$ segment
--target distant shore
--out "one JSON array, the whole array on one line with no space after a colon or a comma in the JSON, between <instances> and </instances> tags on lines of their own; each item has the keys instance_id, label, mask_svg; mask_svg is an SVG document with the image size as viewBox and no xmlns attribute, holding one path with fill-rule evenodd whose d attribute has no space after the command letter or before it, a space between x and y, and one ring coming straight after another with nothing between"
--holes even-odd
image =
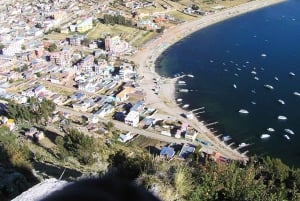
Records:
<instances>
[{"instance_id":1,"label":"distant shore","mask_svg":"<svg viewBox=\"0 0 300 201\"><path fill-rule=\"evenodd\" d=\"M176 83L179 78L163 78L155 72L155 64L156 60L167 48L194 32L211 25L242 14L285 1L286 0L257 0L249 2L234 7L228 8L206 16L200 17L195 20L183 23L168 29L159 37L148 42L131 58L138 66L137 70L139 75L145 77L140 81L140 85L146 94L146 104L150 107L156 108L161 112L171 116L173 116L183 121L188 121L190 125L199 131L199 137L205 141L210 142L213 146L206 147L211 151L216 151L226 157L237 160L248 160L247 156L240 153L227 145L214 135L213 131L208 128L203 122L199 122L196 118L189 120L185 119L180 115L187 112L178 106L175 99L175 93ZM159 79L159 93L158 95L154 93L153 88L156 87L154 83L154 79Z\"/></svg>"}]
</instances>

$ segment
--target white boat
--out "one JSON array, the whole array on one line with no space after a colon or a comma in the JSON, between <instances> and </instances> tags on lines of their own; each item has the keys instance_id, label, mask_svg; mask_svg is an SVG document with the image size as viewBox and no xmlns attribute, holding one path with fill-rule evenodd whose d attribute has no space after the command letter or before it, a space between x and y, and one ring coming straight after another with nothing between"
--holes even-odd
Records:
<instances>
[{"instance_id":1,"label":"white boat","mask_svg":"<svg viewBox=\"0 0 300 201\"><path fill-rule=\"evenodd\" d=\"M179 89L179 92L188 92L190 90L186 89Z\"/></svg>"},{"instance_id":2,"label":"white boat","mask_svg":"<svg viewBox=\"0 0 300 201\"><path fill-rule=\"evenodd\" d=\"M256 102L252 101L251 102L252 105L256 105Z\"/></svg>"},{"instance_id":3,"label":"white boat","mask_svg":"<svg viewBox=\"0 0 300 201\"><path fill-rule=\"evenodd\" d=\"M263 86L268 89L273 90L275 88L273 86L266 84Z\"/></svg>"},{"instance_id":4,"label":"white boat","mask_svg":"<svg viewBox=\"0 0 300 201\"><path fill-rule=\"evenodd\" d=\"M287 117L285 116L280 115L276 118L278 118L278 120L287 120Z\"/></svg>"},{"instance_id":5,"label":"white boat","mask_svg":"<svg viewBox=\"0 0 300 201\"><path fill-rule=\"evenodd\" d=\"M248 114L249 112L248 111L244 109L240 109L239 112L240 113L244 114Z\"/></svg>"},{"instance_id":6,"label":"white boat","mask_svg":"<svg viewBox=\"0 0 300 201\"><path fill-rule=\"evenodd\" d=\"M259 79L256 75L254 78L255 80L259 80Z\"/></svg>"},{"instance_id":7,"label":"white boat","mask_svg":"<svg viewBox=\"0 0 300 201\"><path fill-rule=\"evenodd\" d=\"M266 139L270 137L270 135L268 134L263 134L259 137L262 139Z\"/></svg>"},{"instance_id":8,"label":"white boat","mask_svg":"<svg viewBox=\"0 0 300 201\"><path fill-rule=\"evenodd\" d=\"M279 80L278 77L274 77L274 78L277 82Z\"/></svg>"},{"instance_id":9,"label":"white boat","mask_svg":"<svg viewBox=\"0 0 300 201\"><path fill-rule=\"evenodd\" d=\"M264 53L260 55L263 57L265 57L268 56Z\"/></svg>"},{"instance_id":10,"label":"white boat","mask_svg":"<svg viewBox=\"0 0 300 201\"><path fill-rule=\"evenodd\" d=\"M237 77L240 75L236 73L234 75Z\"/></svg>"},{"instance_id":11,"label":"white boat","mask_svg":"<svg viewBox=\"0 0 300 201\"><path fill-rule=\"evenodd\" d=\"M238 72L239 71L243 70L241 68L237 68Z\"/></svg>"},{"instance_id":12,"label":"white boat","mask_svg":"<svg viewBox=\"0 0 300 201\"><path fill-rule=\"evenodd\" d=\"M181 85L185 85L187 83L184 81L178 81L178 84Z\"/></svg>"},{"instance_id":13,"label":"white boat","mask_svg":"<svg viewBox=\"0 0 300 201\"><path fill-rule=\"evenodd\" d=\"M288 140L290 140L290 137L288 135L284 135L284 137Z\"/></svg>"},{"instance_id":14,"label":"white boat","mask_svg":"<svg viewBox=\"0 0 300 201\"><path fill-rule=\"evenodd\" d=\"M279 99L278 98L278 102L283 105L286 103L282 100L280 99Z\"/></svg>"},{"instance_id":15,"label":"white boat","mask_svg":"<svg viewBox=\"0 0 300 201\"><path fill-rule=\"evenodd\" d=\"M290 77L291 76L295 76L295 73L291 72L289 72Z\"/></svg>"},{"instance_id":16,"label":"white boat","mask_svg":"<svg viewBox=\"0 0 300 201\"><path fill-rule=\"evenodd\" d=\"M178 97L177 102L180 102L184 99L179 98Z\"/></svg>"},{"instance_id":17,"label":"white boat","mask_svg":"<svg viewBox=\"0 0 300 201\"><path fill-rule=\"evenodd\" d=\"M249 144L242 142L244 143L241 143L237 146L241 147L245 147L249 145Z\"/></svg>"},{"instance_id":18,"label":"white boat","mask_svg":"<svg viewBox=\"0 0 300 201\"><path fill-rule=\"evenodd\" d=\"M294 95L299 96L300 96L300 93L298 92L293 92Z\"/></svg>"},{"instance_id":19,"label":"white boat","mask_svg":"<svg viewBox=\"0 0 300 201\"><path fill-rule=\"evenodd\" d=\"M255 94L256 92L256 90L254 89L250 91Z\"/></svg>"},{"instance_id":20,"label":"white boat","mask_svg":"<svg viewBox=\"0 0 300 201\"><path fill-rule=\"evenodd\" d=\"M267 131L271 132L275 132L275 129L273 128L267 128Z\"/></svg>"},{"instance_id":21,"label":"white boat","mask_svg":"<svg viewBox=\"0 0 300 201\"><path fill-rule=\"evenodd\" d=\"M251 71L252 74L256 75L257 74L256 71Z\"/></svg>"},{"instance_id":22,"label":"white boat","mask_svg":"<svg viewBox=\"0 0 300 201\"><path fill-rule=\"evenodd\" d=\"M286 133L294 135L295 133L290 129L284 129L284 130Z\"/></svg>"},{"instance_id":23,"label":"white boat","mask_svg":"<svg viewBox=\"0 0 300 201\"><path fill-rule=\"evenodd\" d=\"M195 76L191 74L187 74L187 76L193 78Z\"/></svg>"},{"instance_id":24,"label":"white boat","mask_svg":"<svg viewBox=\"0 0 300 201\"><path fill-rule=\"evenodd\" d=\"M185 108L188 108L189 106L189 104L186 104L181 107Z\"/></svg>"},{"instance_id":25,"label":"white boat","mask_svg":"<svg viewBox=\"0 0 300 201\"><path fill-rule=\"evenodd\" d=\"M237 86L236 83L235 85L234 83L233 86L236 90Z\"/></svg>"},{"instance_id":26,"label":"white boat","mask_svg":"<svg viewBox=\"0 0 300 201\"><path fill-rule=\"evenodd\" d=\"M231 137L227 135L228 136L223 136L223 138L222 138L224 142L228 141L232 139Z\"/></svg>"}]
</instances>

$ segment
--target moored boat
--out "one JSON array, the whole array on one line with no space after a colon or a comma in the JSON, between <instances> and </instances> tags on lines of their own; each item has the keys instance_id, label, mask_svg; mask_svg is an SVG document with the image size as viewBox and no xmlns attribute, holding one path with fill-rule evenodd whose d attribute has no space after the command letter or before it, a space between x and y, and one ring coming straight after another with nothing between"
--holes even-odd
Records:
<instances>
[{"instance_id":1,"label":"moored boat","mask_svg":"<svg viewBox=\"0 0 300 201\"><path fill-rule=\"evenodd\" d=\"M186 89L179 89L179 92L188 92L190 90Z\"/></svg>"},{"instance_id":2,"label":"moored boat","mask_svg":"<svg viewBox=\"0 0 300 201\"><path fill-rule=\"evenodd\" d=\"M274 77L274 78L277 82L279 80L278 77Z\"/></svg>"},{"instance_id":3,"label":"moored boat","mask_svg":"<svg viewBox=\"0 0 300 201\"><path fill-rule=\"evenodd\" d=\"M289 72L290 77L291 76L295 76L295 73L291 72Z\"/></svg>"},{"instance_id":4,"label":"moored boat","mask_svg":"<svg viewBox=\"0 0 300 201\"><path fill-rule=\"evenodd\" d=\"M287 117L285 116L280 115L276 118L278 118L278 120L287 120Z\"/></svg>"},{"instance_id":5,"label":"moored boat","mask_svg":"<svg viewBox=\"0 0 300 201\"><path fill-rule=\"evenodd\" d=\"M225 142L231 140L232 138L228 135L224 136L223 136L222 140Z\"/></svg>"},{"instance_id":6,"label":"moored boat","mask_svg":"<svg viewBox=\"0 0 300 201\"><path fill-rule=\"evenodd\" d=\"M177 102L180 102L184 99L179 98L178 97Z\"/></svg>"},{"instance_id":7,"label":"moored boat","mask_svg":"<svg viewBox=\"0 0 300 201\"><path fill-rule=\"evenodd\" d=\"M185 108L188 108L189 106L189 104L186 104L181 107Z\"/></svg>"},{"instance_id":8,"label":"moored boat","mask_svg":"<svg viewBox=\"0 0 300 201\"><path fill-rule=\"evenodd\" d=\"M273 128L267 128L267 131L271 132L275 132L275 129Z\"/></svg>"},{"instance_id":9,"label":"moored boat","mask_svg":"<svg viewBox=\"0 0 300 201\"><path fill-rule=\"evenodd\" d=\"M187 76L193 78L195 76L191 74L187 74Z\"/></svg>"},{"instance_id":10,"label":"moored boat","mask_svg":"<svg viewBox=\"0 0 300 201\"><path fill-rule=\"evenodd\" d=\"M241 109L240 108L239 113L245 114L248 114L249 112L245 109Z\"/></svg>"},{"instance_id":11,"label":"moored boat","mask_svg":"<svg viewBox=\"0 0 300 201\"><path fill-rule=\"evenodd\" d=\"M278 98L278 102L283 105L286 103L282 100L280 99L279 99Z\"/></svg>"},{"instance_id":12,"label":"moored boat","mask_svg":"<svg viewBox=\"0 0 300 201\"><path fill-rule=\"evenodd\" d=\"M284 137L288 140L290 140L290 137L288 135L284 135Z\"/></svg>"},{"instance_id":13,"label":"moored boat","mask_svg":"<svg viewBox=\"0 0 300 201\"><path fill-rule=\"evenodd\" d=\"M266 139L270 137L270 135L268 134L263 134L259 137L262 139Z\"/></svg>"},{"instance_id":14,"label":"moored boat","mask_svg":"<svg viewBox=\"0 0 300 201\"><path fill-rule=\"evenodd\" d=\"M187 83L184 81L180 81L182 80L178 81L178 84L181 85L185 85Z\"/></svg>"},{"instance_id":15,"label":"moored boat","mask_svg":"<svg viewBox=\"0 0 300 201\"><path fill-rule=\"evenodd\" d=\"M249 145L249 144L243 142L238 145L238 146L242 148L243 147L245 147Z\"/></svg>"},{"instance_id":16,"label":"moored boat","mask_svg":"<svg viewBox=\"0 0 300 201\"><path fill-rule=\"evenodd\" d=\"M236 83L235 85L234 83L233 86L236 90L237 86Z\"/></svg>"},{"instance_id":17,"label":"moored boat","mask_svg":"<svg viewBox=\"0 0 300 201\"><path fill-rule=\"evenodd\" d=\"M295 133L290 129L284 129L284 130L286 133L294 135Z\"/></svg>"},{"instance_id":18,"label":"moored boat","mask_svg":"<svg viewBox=\"0 0 300 201\"><path fill-rule=\"evenodd\" d=\"M298 92L293 92L294 95L299 96L300 96L300 93Z\"/></svg>"},{"instance_id":19,"label":"moored boat","mask_svg":"<svg viewBox=\"0 0 300 201\"><path fill-rule=\"evenodd\" d=\"M272 85L266 84L263 86L268 89L273 90L274 88Z\"/></svg>"}]
</instances>

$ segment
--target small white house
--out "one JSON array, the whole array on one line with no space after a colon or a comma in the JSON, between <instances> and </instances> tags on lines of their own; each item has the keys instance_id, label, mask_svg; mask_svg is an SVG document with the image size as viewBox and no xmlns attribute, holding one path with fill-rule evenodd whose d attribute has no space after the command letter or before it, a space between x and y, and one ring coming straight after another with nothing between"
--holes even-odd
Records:
<instances>
[{"instance_id":1,"label":"small white house","mask_svg":"<svg viewBox=\"0 0 300 201\"><path fill-rule=\"evenodd\" d=\"M125 124L127 124L134 127L137 127L139 122L139 112L135 111L130 111L126 117L125 118Z\"/></svg>"},{"instance_id":2,"label":"small white house","mask_svg":"<svg viewBox=\"0 0 300 201\"><path fill-rule=\"evenodd\" d=\"M134 136L131 132L126 133L128 134L120 134L119 139L118 137L118 141L123 142L121 143L125 143L132 139Z\"/></svg>"}]
</instances>

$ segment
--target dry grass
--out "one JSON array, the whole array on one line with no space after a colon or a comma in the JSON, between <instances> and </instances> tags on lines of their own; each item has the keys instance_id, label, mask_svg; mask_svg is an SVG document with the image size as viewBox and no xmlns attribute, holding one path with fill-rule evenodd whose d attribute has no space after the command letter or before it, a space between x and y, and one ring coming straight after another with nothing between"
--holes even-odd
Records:
<instances>
[{"instance_id":1,"label":"dry grass","mask_svg":"<svg viewBox=\"0 0 300 201\"><path fill-rule=\"evenodd\" d=\"M187 171L186 167L178 167L175 173L174 178L174 186L177 192L180 196L184 196L191 192L193 183L189 174L188 169Z\"/></svg>"}]
</instances>

